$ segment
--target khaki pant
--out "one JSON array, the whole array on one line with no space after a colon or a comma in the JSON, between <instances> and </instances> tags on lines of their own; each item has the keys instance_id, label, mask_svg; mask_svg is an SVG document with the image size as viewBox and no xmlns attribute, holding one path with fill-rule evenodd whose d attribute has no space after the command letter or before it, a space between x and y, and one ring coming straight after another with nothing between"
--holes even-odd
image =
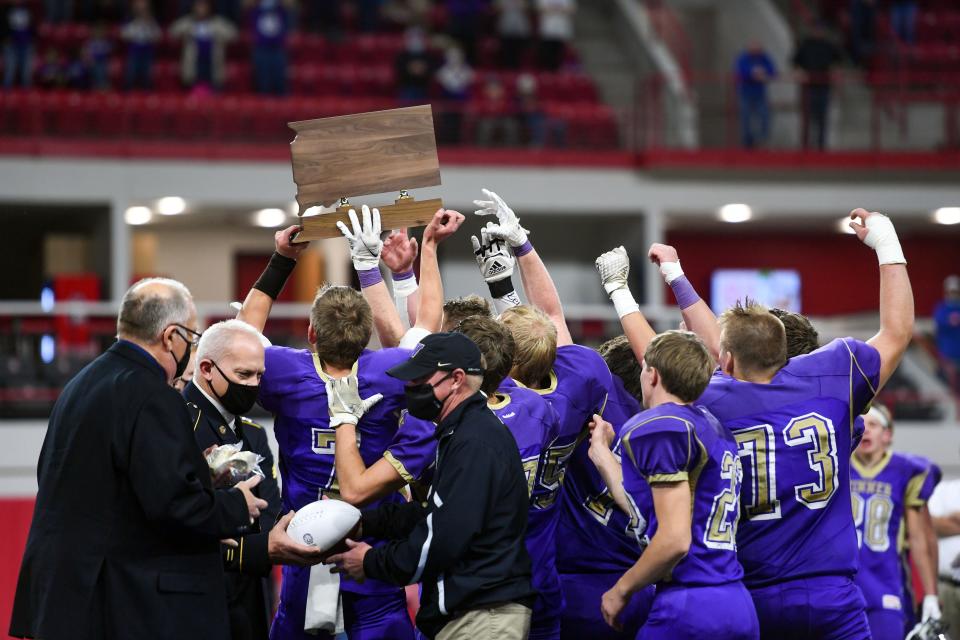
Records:
<instances>
[{"instance_id":1,"label":"khaki pant","mask_svg":"<svg viewBox=\"0 0 960 640\"><path fill-rule=\"evenodd\" d=\"M532 611L530 608L517 603L508 603L489 608L472 610L454 619L442 628L437 636L437 640L526 640L529 635Z\"/></svg>"},{"instance_id":2,"label":"khaki pant","mask_svg":"<svg viewBox=\"0 0 960 640\"><path fill-rule=\"evenodd\" d=\"M949 625L948 630L950 637L960 637L960 635L956 635L960 630L960 587L951 582L941 579L938 582L938 594L941 602L942 612L942 619Z\"/></svg>"}]
</instances>

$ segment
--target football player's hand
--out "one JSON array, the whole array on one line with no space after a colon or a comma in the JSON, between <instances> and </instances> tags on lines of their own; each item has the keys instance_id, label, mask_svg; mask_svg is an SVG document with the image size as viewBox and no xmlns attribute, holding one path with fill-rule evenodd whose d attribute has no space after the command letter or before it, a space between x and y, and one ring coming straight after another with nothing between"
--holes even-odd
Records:
<instances>
[{"instance_id":1,"label":"football player's hand","mask_svg":"<svg viewBox=\"0 0 960 640\"><path fill-rule=\"evenodd\" d=\"M292 242L291 237L303 230L299 225L293 225L275 233L275 248L276 252L288 258L296 260L302 252L309 244L309 242Z\"/></svg>"},{"instance_id":2,"label":"football player's hand","mask_svg":"<svg viewBox=\"0 0 960 640\"><path fill-rule=\"evenodd\" d=\"M328 562L334 564L335 568L330 571L334 573L344 574L356 582L361 583L364 581L365 577L363 566L363 560L367 552L371 549L371 545L361 542L356 542L351 539L347 539L346 544L349 550L344 553L333 555L328 558Z\"/></svg>"},{"instance_id":3,"label":"football player's hand","mask_svg":"<svg viewBox=\"0 0 960 640\"><path fill-rule=\"evenodd\" d=\"M342 378L326 380L326 388L330 426L334 428L346 423L356 425L365 413L382 399L383 395L379 393L373 395L365 399L361 399L359 393L359 384L357 376L350 375Z\"/></svg>"},{"instance_id":4,"label":"football player's hand","mask_svg":"<svg viewBox=\"0 0 960 640\"><path fill-rule=\"evenodd\" d=\"M322 562L323 552L316 547L297 543L287 534L287 529L295 514L294 510L290 511L275 524L268 535L268 553L271 563L292 566L311 566Z\"/></svg>"},{"instance_id":5,"label":"football player's hand","mask_svg":"<svg viewBox=\"0 0 960 640\"><path fill-rule=\"evenodd\" d=\"M599 414L594 414L588 425L590 432L591 446L595 445L610 450L614 441L616 436L611 423L605 420Z\"/></svg>"},{"instance_id":6,"label":"football player's hand","mask_svg":"<svg viewBox=\"0 0 960 640\"><path fill-rule=\"evenodd\" d=\"M862 208L858 208L851 211L849 226L856 234L859 240L875 251L880 265L891 264L905 264L906 262L894 225L888 217L878 212L869 212Z\"/></svg>"},{"instance_id":7,"label":"football player's hand","mask_svg":"<svg viewBox=\"0 0 960 640\"><path fill-rule=\"evenodd\" d=\"M414 262L418 254L418 239L409 237L405 228L391 233L384 242L381 254L381 259L393 273L405 273L412 270Z\"/></svg>"},{"instance_id":8,"label":"football player's hand","mask_svg":"<svg viewBox=\"0 0 960 640\"><path fill-rule=\"evenodd\" d=\"M628 255L624 247L620 246L612 250L604 253L595 260L595 265L599 273L604 288L608 295L619 289L628 288L627 280L630 266Z\"/></svg>"},{"instance_id":9,"label":"football player's hand","mask_svg":"<svg viewBox=\"0 0 960 640\"><path fill-rule=\"evenodd\" d=\"M622 593L616 583L612 588L603 594L601 602L601 610L604 620L609 626L618 631L622 631L624 625L618 619L620 615L628 603L630 598Z\"/></svg>"},{"instance_id":10,"label":"football player's hand","mask_svg":"<svg viewBox=\"0 0 960 640\"><path fill-rule=\"evenodd\" d=\"M466 219L462 214L454 210L443 209L441 208L435 213L433 218L424 230L424 242L440 243L455 233Z\"/></svg>"},{"instance_id":11,"label":"football player's hand","mask_svg":"<svg viewBox=\"0 0 960 640\"><path fill-rule=\"evenodd\" d=\"M495 226L489 222L487 226L481 229L480 239L475 236L470 236L476 260L482 276L487 283L497 282L511 277L515 268L516 260L503 240L491 237L488 227Z\"/></svg>"},{"instance_id":12,"label":"football player's hand","mask_svg":"<svg viewBox=\"0 0 960 640\"><path fill-rule=\"evenodd\" d=\"M490 228L493 235L507 241L511 247L520 247L528 241L528 231L521 226L516 215L510 207L495 193L486 189L481 189L489 200L475 200L474 204L480 208L475 211L476 215L484 216L489 215L496 215L499 223Z\"/></svg>"},{"instance_id":13,"label":"football player's hand","mask_svg":"<svg viewBox=\"0 0 960 640\"><path fill-rule=\"evenodd\" d=\"M674 280L683 275L677 251L674 247L659 243L653 243L648 252L648 256L652 263L658 266L660 271L668 285Z\"/></svg>"},{"instance_id":14,"label":"football player's hand","mask_svg":"<svg viewBox=\"0 0 960 640\"><path fill-rule=\"evenodd\" d=\"M929 619L940 619L942 616L938 596L934 594L924 596L922 603L922 615L921 620L925 621Z\"/></svg>"},{"instance_id":15,"label":"football player's hand","mask_svg":"<svg viewBox=\"0 0 960 640\"><path fill-rule=\"evenodd\" d=\"M267 502L252 493L252 489L262 480L262 476L255 474L246 480L236 483L235 488L240 490L243 495L247 505L251 525L259 516L260 511L268 506Z\"/></svg>"},{"instance_id":16,"label":"football player's hand","mask_svg":"<svg viewBox=\"0 0 960 640\"><path fill-rule=\"evenodd\" d=\"M380 211L375 208L371 211L367 205L362 205L362 225L358 218L355 209L349 209L348 214L353 230L349 229L342 221L337 221L337 227L347 239L350 245L352 262L356 271L365 271L379 267L379 263L383 242L380 237L381 231Z\"/></svg>"}]
</instances>

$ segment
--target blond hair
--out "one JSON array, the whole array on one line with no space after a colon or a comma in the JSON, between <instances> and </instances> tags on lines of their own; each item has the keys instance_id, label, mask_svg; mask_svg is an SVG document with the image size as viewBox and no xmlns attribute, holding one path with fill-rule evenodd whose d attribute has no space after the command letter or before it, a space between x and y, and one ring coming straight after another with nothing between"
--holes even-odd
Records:
<instances>
[{"instance_id":1,"label":"blond hair","mask_svg":"<svg viewBox=\"0 0 960 640\"><path fill-rule=\"evenodd\" d=\"M715 368L715 362L703 342L693 333L688 331L670 330L656 336L649 344L644 356L644 365L657 370L664 389L684 402L689 403L698 399L708 385Z\"/></svg>"},{"instance_id":2,"label":"blond hair","mask_svg":"<svg viewBox=\"0 0 960 640\"><path fill-rule=\"evenodd\" d=\"M348 368L357 360L369 342L372 334L373 320L371 308L360 292L346 286L338 286L326 285L319 290L311 308L310 323L316 335L315 347L318 358L323 362L339 367Z\"/></svg>"},{"instance_id":3,"label":"blond hair","mask_svg":"<svg viewBox=\"0 0 960 640\"><path fill-rule=\"evenodd\" d=\"M460 297L446 301L443 306L443 316L442 331L446 332L455 331L460 323L468 317L478 316L492 318L493 314L490 304L487 299L475 294Z\"/></svg>"},{"instance_id":4,"label":"blond hair","mask_svg":"<svg viewBox=\"0 0 960 640\"><path fill-rule=\"evenodd\" d=\"M787 359L787 341L783 322L769 311L765 306L747 298L743 303L739 301L732 307L721 314L719 321L721 329L721 352L726 352L732 355L739 370L745 373L765 373L783 366Z\"/></svg>"},{"instance_id":5,"label":"blond hair","mask_svg":"<svg viewBox=\"0 0 960 640\"><path fill-rule=\"evenodd\" d=\"M471 316L459 322L456 331L464 334L478 347L484 360L484 369L482 391L489 395L495 393L503 380L510 372L514 361L515 347L514 338L507 327L491 318L480 316Z\"/></svg>"},{"instance_id":6,"label":"blond hair","mask_svg":"<svg viewBox=\"0 0 960 640\"><path fill-rule=\"evenodd\" d=\"M537 387L548 378L556 357L557 343L557 331L549 317L538 308L528 305L522 305L508 309L500 315L500 320L512 333L516 346L511 376L527 386Z\"/></svg>"}]
</instances>

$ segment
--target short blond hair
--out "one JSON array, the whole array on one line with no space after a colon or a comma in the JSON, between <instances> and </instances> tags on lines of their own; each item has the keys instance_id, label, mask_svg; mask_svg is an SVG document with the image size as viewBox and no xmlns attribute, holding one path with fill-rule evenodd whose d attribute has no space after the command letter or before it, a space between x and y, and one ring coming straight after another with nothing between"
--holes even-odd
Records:
<instances>
[{"instance_id":1,"label":"short blond hair","mask_svg":"<svg viewBox=\"0 0 960 640\"><path fill-rule=\"evenodd\" d=\"M511 376L527 386L538 386L548 378L556 357L557 343L557 333L556 328L550 319L541 309L528 305L522 305L507 309L500 315L500 321L511 331L516 346Z\"/></svg>"},{"instance_id":2,"label":"short blond hair","mask_svg":"<svg viewBox=\"0 0 960 640\"><path fill-rule=\"evenodd\" d=\"M727 352L732 355L739 369L747 373L761 373L782 367L787 362L787 342L784 324L763 305L747 298L742 303L738 301L735 305L721 314L719 321L721 329L721 352Z\"/></svg>"},{"instance_id":3,"label":"short blond hair","mask_svg":"<svg viewBox=\"0 0 960 640\"><path fill-rule=\"evenodd\" d=\"M708 385L715 368L715 361L702 341L693 333L688 331L670 330L656 336L649 344L644 356L645 367L656 369L665 390L687 404L698 399Z\"/></svg>"},{"instance_id":4,"label":"short blond hair","mask_svg":"<svg viewBox=\"0 0 960 640\"><path fill-rule=\"evenodd\" d=\"M442 331L447 332L456 331L459 324L468 317L478 316L492 318L493 314L491 306L488 300L475 294L460 297L446 301L443 306L443 318Z\"/></svg>"}]
</instances>

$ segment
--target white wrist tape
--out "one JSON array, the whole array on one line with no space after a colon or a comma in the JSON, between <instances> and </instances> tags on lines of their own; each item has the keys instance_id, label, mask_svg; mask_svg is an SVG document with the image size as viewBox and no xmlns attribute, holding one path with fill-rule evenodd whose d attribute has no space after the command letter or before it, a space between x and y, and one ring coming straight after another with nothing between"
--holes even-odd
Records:
<instances>
[{"instance_id":1,"label":"white wrist tape","mask_svg":"<svg viewBox=\"0 0 960 640\"><path fill-rule=\"evenodd\" d=\"M619 318L622 318L630 313L639 312L639 306L630 292L629 288L621 288L611 292L610 297L613 302Z\"/></svg>"},{"instance_id":2,"label":"white wrist tape","mask_svg":"<svg viewBox=\"0 0 960 640\"><path fill-rule=\"evenodd\" d=\"M883 215L873 215L866 219L865 226L869 230L863 242L876 251L879 265L892 264L907 264L894 226L891 220Z\"/></svg>"},{"instance_id":3,"label":"white wrist tape","mask_svg":"<svg viewBox=\"0 0 960 640\"><path fill-rule=\"evenodd\" d=\"M496 313L498 316L508 309L514 307L520 306L522 303L516 291L512 291L503 297L494 298L493 302Z\"/></svg>"},{"instance_id":4,"label":"white wrist tape","mask_svg":"<svg viewBox=\"0 0 960 640\"><path fill-rule=\"evenodd\" d=\"M678 278L684 275L683 271L679 260L675 262L661 262L660 267L660 271L664 278L667 285L669 285Z\"/></svg>"},{"instance_id":5,"label":"white wrist tape","mask_svg":"<svg viewBox=\"0 0 960 640\"><path fill-rule=\"evenodd\" d=\"M393 280L393 285L394 295L398 297L402 296L407 298L418 290L418 284L415 276L399 280Z\"/></svg>"}]
</instances>

